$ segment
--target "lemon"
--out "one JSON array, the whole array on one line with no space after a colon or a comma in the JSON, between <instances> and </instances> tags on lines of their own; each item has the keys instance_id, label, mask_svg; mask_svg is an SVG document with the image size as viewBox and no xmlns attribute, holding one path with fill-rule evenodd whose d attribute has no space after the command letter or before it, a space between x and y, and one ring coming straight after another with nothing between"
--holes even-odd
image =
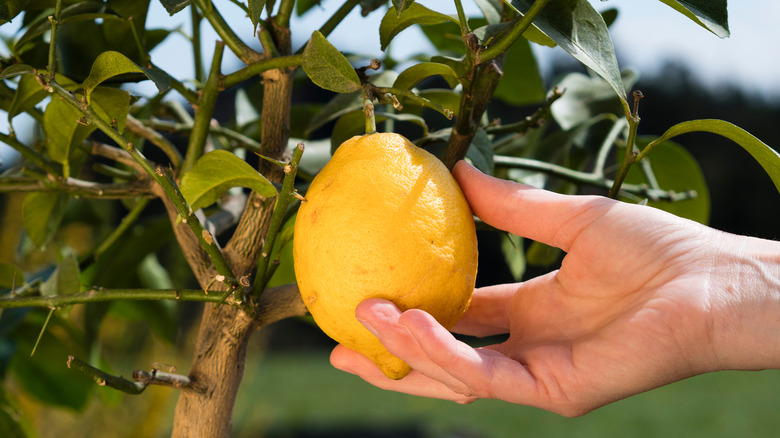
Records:
<instances>
[{"instance_id":1,"label":"lemon","mask_svg":"<svg viewBox=\"0 0 780 438\"><path fill-rule=\"evenodd\" d=\"M302 298L318 326L329 336L343 345L367 356L390 378L399 379L409 373L410 367L385 349L381 344L355 317L356 305L368 298L383 298L391 301L402 310L415 308L427 311L449 330L467 309L475 283L477 267L477 242L472 212L457 183L448 170L435 156L416 146L401 135L390 133L376 133L351 138L340 145L329 162L313 180L299 209L295 225L293 252L295 274Z\"/></svg>"}]
</instances>

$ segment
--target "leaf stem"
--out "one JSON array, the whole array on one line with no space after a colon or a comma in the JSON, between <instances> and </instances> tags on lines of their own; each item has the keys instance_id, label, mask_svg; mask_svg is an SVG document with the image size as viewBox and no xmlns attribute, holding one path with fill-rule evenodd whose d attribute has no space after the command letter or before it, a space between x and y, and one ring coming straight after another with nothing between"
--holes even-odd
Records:
<instances>
[{"instance_id":1,"label":"leaf stem","mask_svg":"<svg viewBox=\"0 0 780 438\"><path fill-rule=\"evenodd\" d=\"M638 104L643 95L639 89L633 92L634 102L633 111L627 115L627 119L629 126L629 131L626 143L626 150L623 162L615 177L614 183L609 192L609 198L616 199L620 191L621 186L625 179L631 166L638 161L637 158L639 154L635 146L635 142L640 119L638 112Z\"/></svg>"},{"instance_id":2,"label":"leaf stem","mask_svg":"<svg viewBox=\"0 0 780 438\"><path fill-rule=\"evenodd\" d=\"M362 88L363 111L365 122L365 134L368 135L376 133L376 121L372 99L371 84L367 82Z\"/></svg>"}]
</instances>

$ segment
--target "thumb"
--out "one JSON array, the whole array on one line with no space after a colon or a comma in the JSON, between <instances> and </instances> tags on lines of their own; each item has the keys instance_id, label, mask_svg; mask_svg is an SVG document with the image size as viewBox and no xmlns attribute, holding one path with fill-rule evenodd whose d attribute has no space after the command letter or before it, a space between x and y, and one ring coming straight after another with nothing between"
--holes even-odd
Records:
<instances>
[{"instance_id":1,"label":"thumb","mask_svg":"<svg viewBox=\"0 0 780 438\"><path fill-rule=\"evenodd\" d=\"M453 174L464 193L473 211L478 217L491 226L563 249L567 251L575 238L582 230L619 203L608 198L593 196L576 196L564 195L497 178L484 174L464 161L460 161L454 167Z\"/></svg>"}]
</instances>

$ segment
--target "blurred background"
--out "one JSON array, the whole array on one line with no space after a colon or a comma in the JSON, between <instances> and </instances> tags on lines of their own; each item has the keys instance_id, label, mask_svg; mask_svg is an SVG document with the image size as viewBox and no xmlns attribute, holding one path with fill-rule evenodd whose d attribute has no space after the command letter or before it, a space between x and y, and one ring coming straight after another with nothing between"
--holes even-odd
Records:
<instances>
[{"instance_id":1,"label":"blurred background","mask_svg":"<svg viewBox=\"0 0 780 438\"><path fill-rule=\"evenodd\" d=\"M536 409L483 399L467 406L382 391L330 367L327 357L334 344L305 318L276 323L253 337L247 367L234 418L234 435L238 437L437 437L488 438L519 437L731 437L735 436L776 437L780 428L780 375L777 371L713 373L680 382L612 404L580 418L568 419ZM592 1L597 9L616 7L620 14L611 29L622 67L635 69L641 76L636 86L645 96L640 107L640 134L659 135L675 123L696 118L719 118L742 127L775 149L780 145L780 60L776 55L773 17L780 15L780 4L769 0L746 0L729 6L731 38L720 39L658 1L611 1ZM712 134L689 134L675 140L691 152L701 165L710 190L712 208L710 224L720 230L773 239L780 239L780 195L759 165L737 145ZM139 396L123 395L109 389L93 387L98 394L90 399L83 412L53 407L21 394L18 402L41 436L159 437L168 435L177 392L152 386ZM179 327L154 327L148 314L119 304L103 322L105 357L117 374L129 375L134 368L148 368L153 363L174 365L185 374L190 355L199 306L184 306L176 311L189 315ZM356 11L328 38L340 49L372 57L381 56L377 31L382 9L364 18ZM481 233L479 286L513 280L501 256L497 236ZM155 63L178 78L192 77L192 67L176 54L182 35L173 35L151 53ZM581 71L581 66L559 50L534 47L547 85L570 71ZM292 24L298 46L341 2L326 0ZM421 31L413 28L404 31L390 49L395 58L405 59L431 48ZM168 15L156 0L149 15L150 27L169 25L179 19L183 34L190 34L188 19ZM215 2L228 19L247 23L237 29L245 41L253 41L251 25L239 9L226 2ZM180 260L162 245L159 261L170 270L182 269ZM223 71L239 69L239 62L226 53ZM455 13L437 1L419 1L442 12ZM133 92L150 95L156 92L149 84L139 84ZM13 156L0 144L3 163L13 161ZM505 109L521 115L530 114L535 108ZM204 42L217 37L204 25ZM12 33L13 23L0 27L3 36ZM24 133L21 117L14 122L19 135ZM204 59L210 59L211 44L204 44ZM70 230L70 240L78 242L77 227ZM478 12L473 3L466 1L467 11ZM468 339L472 343L501 341ZM163 305L157 312L174 312ZM131 358L122 353L130 349L135 352ZM14 392L14 382L8 382L8 390Z\"/></svg>"}]
</instances>

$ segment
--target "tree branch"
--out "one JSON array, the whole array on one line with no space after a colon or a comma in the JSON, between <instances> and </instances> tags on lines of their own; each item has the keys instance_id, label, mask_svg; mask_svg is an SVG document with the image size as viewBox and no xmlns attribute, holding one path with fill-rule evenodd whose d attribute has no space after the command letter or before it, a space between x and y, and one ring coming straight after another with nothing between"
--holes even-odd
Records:
<instances>
[{"instance_id":1,"label":"tree branch","mask_svg":"<svg viewBox=\"0 0 780 438\"><path fill-rule=\"evenodd\" d=\"M182 161L182 156L173 144L166 139L159 133L143 125L139 120L135 119L132 115L128 114L127 117L126 128L150 142L159 148L167 155L171 162L171 165L175 168L180 168Z\"/></svg>"},{"instance_id":2,"label":"tree branch","mask_svg":"<svg viewBox=\"0 0 780 438\"><path fill-rule=\"evenodd\" d=\"M292 199L298 196L294 186L295 177L297 173L298 165L301 159L304 149L303 145L301 142L295 149L289 164L284 169L284 177L282 189L279 191L267 235L262 247L261 255L251 292L254 298L257 299L263 291L270 278L269 265L272 251L275 243L276 237L282 225L287 208Z\"/></svg>"},{"instance_id":3,"label":"tree branch","mask_svg":"<svg viewBox=\"0 0 780 438\"><path fill-rule=\"evenodd\" d=\"M208 137L211 120L216 102L219 92L219 82L222 58L224 51L225 43L217 41L209 75L206 83L200 93L200 97L197 104L193 127L190 137L185 159L180 172L183 174L190 170L198 159L203 155L206 141Z\"/></svg>"},{"instance_id":4,"label":"tree branch","mask_svg":"<svg viewBox=\"0 0 780 438\"><path fill-rule=\"evenodd\" d=\"M126 151L140 167L156 181L172 205L178 213L182 223L186 223L214 266L217 272L224 277L229 286L236 288L241 287L234 275L230 266L222 253L214 236L205 229L181 193L175 181L165 172L160 168L154 169L149 161L120 133L112 126L97 115L88 104L85 98L82 103L70 92L59 85L56 81L44 82L45 78L40 78L47 88L56 93L82 112L87 123L101 130Z\"/></svg>"},{"instance_id":5,"label":"tree branch","mask_svg":"<svg viewBox=\"0 0 780 438\"><path fill-rule=\"evenodd\" d=\"M302 65L303 59L303 54L283 56L272 58L262 59L247 65L247 66L223 77L220 84L222 88L230 88L240 83L257 75L270 70L295 67Z\"/></svg>"},{"instance_id":6,"label":"tree branch","mask_svg":"<svg viewBox=\"0 0 780 438\"><path fill-rule=\"evenodd\" d=\"M97 183L74 178L58 179L49 179L41 174L40 178L20 177L7 177L0 179L0 193L17 192L63 192L71 195L89 198L116 199L155 196L149 184L145 180L129 183Z\"/></svg>"},{"instance_id":7,"label":"tree branch","mask_svg":"<svg viewBox=\"0 0 780 438\"><path fill-rule=\"evenodd\" d=\"M189 389L197 391L204 391L196 383L186 376L163 372L156 369L148 371L137 370L133 372L133 377L135 381L131 381L119 376L112 375L92 366L70 354L67 361L68 368L77 370L93 378L98 385L112 388L130 394L136 395L142 393L149 385L157 385L170 387L180 389Z\"/></svg>"},{"instance_id":8,"label":"tree branch","mask_svg":"<svg viewBox=\"0 0 780 438\"><path fill-rule=\"evenodd\" d=\"M494 160L495 166L532 170L561 178L579 185L586 185L610 190L614 182L601 174L578 171L547 162L524 158L495 155ZM621 190L623 192L645 197L654 201L678 201L695 198L697 195L695 191L678 192L656 189L644 185L628 184L623 184Z\"/></svg>"},{"instance_id":9,"label":"tree branch","mask_svg":"<svg viewBox=\"0 0 780 438\"><path fill-rule=\"evenodd\" d=\"M125 301L163 301L161 300L196 302L219 302L221 298L221 292L215 291L205 292L201 290L179 289L113 289L93 288L87 291L64 295L44 296L20 296L13 294L0 297L0 308L46 307L55 308L70 305L100 302Z\"/></svg>"},{"instance_id":10,"label":"tree branch","mask_svg":"<svg viewBox=\"0 0 780 438\"><path fill-rule=\"evenodd\" d=\"M261 59L262 55L245 44L235 33L219 13L211 2L206 0L194 0L201 12L203 16L207 19L215 31L236 56L246 64L250 64Z\"/></svg>"}]
</instances>

